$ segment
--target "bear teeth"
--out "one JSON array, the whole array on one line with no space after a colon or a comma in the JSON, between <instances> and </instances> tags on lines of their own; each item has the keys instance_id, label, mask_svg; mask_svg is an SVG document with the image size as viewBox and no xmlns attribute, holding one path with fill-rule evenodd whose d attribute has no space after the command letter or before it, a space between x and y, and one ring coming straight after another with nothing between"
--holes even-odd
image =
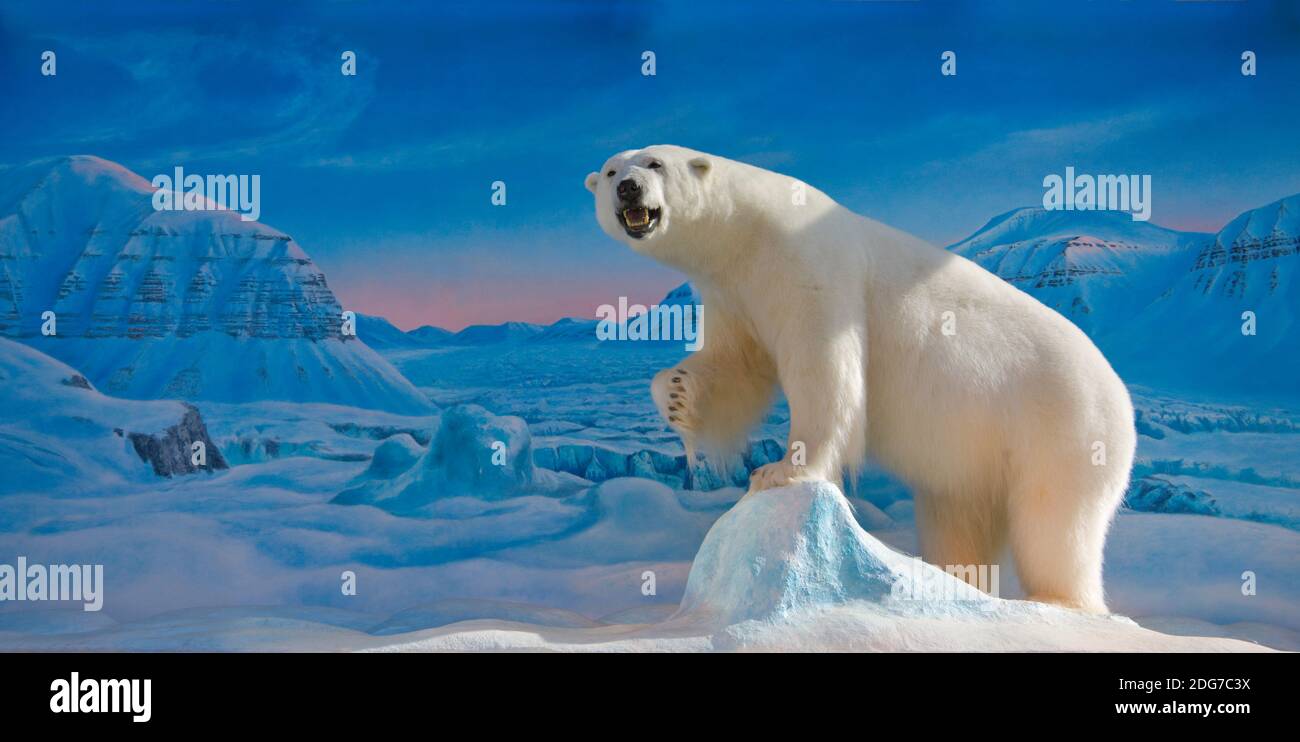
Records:
<instances>
[{"instance_id":1,"label":"bear teeth","mask_svg":"<svg viewBox=\"0 0 1300 742\"><path fill-rule=\"evenodd\" d=\"M623 214L624 219L629 226L634 227L638 227L645 226L649 221L649 213L647 209L642 208L625 210Z\"/></svg>"}]
</instances>

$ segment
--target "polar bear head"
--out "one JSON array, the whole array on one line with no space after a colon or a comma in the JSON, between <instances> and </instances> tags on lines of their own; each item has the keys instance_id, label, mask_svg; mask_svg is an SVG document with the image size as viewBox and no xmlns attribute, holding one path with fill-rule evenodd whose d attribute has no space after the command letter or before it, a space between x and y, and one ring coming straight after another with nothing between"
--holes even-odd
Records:
<instances>
[{"instance_id":1,"label":"polar bear head","mask_svg":"<svg viewBox=\"0 0 1300 742\"><path fill-rule=\"evenodd\" d=\"M641 252L664 258L668 257L673 245L681 245L681 236L691 234L693 224L706 216L710 178L716 157L673 145L656 145L646 148L621 152L608 159L601 169L588 175L584 184L594 195L598 222L607 234Z\"/></svg>"}]
</instances>

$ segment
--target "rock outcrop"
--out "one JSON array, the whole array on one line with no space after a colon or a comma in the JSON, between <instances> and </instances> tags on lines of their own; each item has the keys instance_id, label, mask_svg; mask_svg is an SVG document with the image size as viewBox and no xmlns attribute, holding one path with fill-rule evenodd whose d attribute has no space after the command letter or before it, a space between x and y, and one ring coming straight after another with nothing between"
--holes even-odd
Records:
<instances>
[{"instance_id":1,"label":"rock outcrop","mask_svg":"<svg viewBox=\"0 0 1300 742\"><path fill-rule=\"evenodd\" d=\"M126 434L140 458L150 464L157 475L167 477L204 471L220 470L229 468L220 451L210 438L198 409L191 405L186 405L186 412L179 423L169 427L160 433L144 433L132 432ZM203 447L198 449L196 443Z\"/></svg>"}]
</instances>

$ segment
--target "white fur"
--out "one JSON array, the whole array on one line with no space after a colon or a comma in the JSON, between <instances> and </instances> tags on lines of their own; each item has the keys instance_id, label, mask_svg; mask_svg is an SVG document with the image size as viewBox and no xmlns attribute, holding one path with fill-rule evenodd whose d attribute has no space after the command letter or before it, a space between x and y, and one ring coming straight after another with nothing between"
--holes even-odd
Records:
<instances>
[{"instance_id":1,"label":"white fur","mask_svg":"<svg viewBox=\"0 0 1300 742\"><path fill-rule=\"evenodd\" d=\"M994 564L1008 542L1023 585L1032 598L1103 613L1102 556L1106 532L1128 482L1136 438L1132 406L1126 388L1085 333L1055 312L975 264L899 231L851 212L809 185L802 206L794 200L791 177L671 145L619 153L587 178L601 227L614 238L691 276L706 306L703 348L655 377L651 390L657 405L689 446L735 444L768 408L778 382L791 407L790 441L806 445L807 466L797 467L787 458L754 471L751 487L757 491L798 479L838 479L870 455L913 487L923 556L936 565ZM616 218L615 184L628 176L641 181L646 203L663 211L658 229L639 240L626 235ZM1105 465L1094 465L1095 444L1105 446ZM956 334L941 332L948 311Z\"/></svg>"}]
</instances>

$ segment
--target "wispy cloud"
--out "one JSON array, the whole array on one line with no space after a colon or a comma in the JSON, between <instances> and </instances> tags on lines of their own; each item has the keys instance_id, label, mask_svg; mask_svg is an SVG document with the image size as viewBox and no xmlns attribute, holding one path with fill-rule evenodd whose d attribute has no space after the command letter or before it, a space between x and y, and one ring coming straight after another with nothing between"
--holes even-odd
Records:
<instances>
[{"instance_id":1,"label":"wispy cloud","mask_svg":"<svg viewBox=\"0 0 1300 742\"><path fill-rule=\"evenodd\" d=\"M79 114L76 107L47 123L27 147L95 152L133 142L144 154L134 160L137 166L164 166L183 159L271 158L335 147L340 136L363 114L374 93L373 77L342 78L337 54L324 53L320 39L300 28L254 31L247 28L227 33L202 29L132 30L97 37L55 32L47 43L78 63L121 72L113 89L99 91L101 98L84 100ZM63 74L72 77L79 73L68 61L63 64Z\"/></svg>"}]
</instances>

